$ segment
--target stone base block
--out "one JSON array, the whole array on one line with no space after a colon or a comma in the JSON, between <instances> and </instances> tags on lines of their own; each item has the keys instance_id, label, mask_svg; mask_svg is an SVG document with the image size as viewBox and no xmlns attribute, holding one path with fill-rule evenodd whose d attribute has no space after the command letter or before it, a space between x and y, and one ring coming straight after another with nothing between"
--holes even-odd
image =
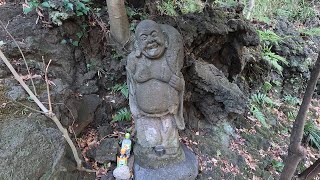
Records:
<instances>
[{"instance_id":1,"label":"stone base block","mask_svg":"<svg viewBox=\"0 0 320 180\"><path fill-rule=\"evenodd\" d=\"M182 147L185 154L185 160L181 162L165 166L165 167L160 168L156 169L146 168L139 166L139 164L135 162L134 165L134 179L137 180L195 180L195 179L198 174L198 162L194 153L186 147L183 145Z\"/></svg>"},{"instance_id":2,"label":"stone base block","mask_svg":"<svg viewBox=\"0 0 320 180\"><path fill-rule=\"evenodd\" d=\"M134 147L134 149L135 163L144 168L151 169L158 169L166 166L169 164L177 164L185 160L185 154L183 150L181 145L177 148L176 153L172 154L168 153L168 149L165 149L163 155L157 155L155 148L149 148L143 147L137 143L136 143Z\"/></svg>"}]
</instances>

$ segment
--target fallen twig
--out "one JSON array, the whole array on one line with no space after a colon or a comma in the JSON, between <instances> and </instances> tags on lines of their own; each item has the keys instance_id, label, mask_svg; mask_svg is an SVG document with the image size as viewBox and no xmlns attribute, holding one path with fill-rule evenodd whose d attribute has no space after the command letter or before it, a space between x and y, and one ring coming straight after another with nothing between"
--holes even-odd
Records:
<instances>
[{"instance_id":1,"label":"fallen twig","mask_svg":"<svg viewBox=\"0 0 320 180\"><path fill-rule=\"evenodd\" d=\"M52 113L52 107L51 100L50 91L48 79L47 75L48 69L52 60L50 59L49 63L48 63L46 68L45 69L45 80L47 87L48 104L49 106L49 113ZM45 66L45 62L43 57L42 55L42 59Z\"/></svg>"}]
</instances>

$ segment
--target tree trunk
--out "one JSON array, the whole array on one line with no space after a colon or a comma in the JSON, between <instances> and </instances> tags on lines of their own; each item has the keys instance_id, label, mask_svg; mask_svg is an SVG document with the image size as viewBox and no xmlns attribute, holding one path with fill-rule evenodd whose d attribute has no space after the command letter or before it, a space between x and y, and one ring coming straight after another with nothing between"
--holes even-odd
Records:
<instances>
[{"instance_id":1,"label":"tree trunk","mask_svg":"<svg viewBox=\"0 0 320 180\"><path fill-rule=\"evenodd\" d=\"M312 177L314 177L320 173L320 157L315 163L305 170L300 174L298 176L297 180L310 180L314 178Z\"/></svg>"},{"instance_id":2,"label":"tree trunk","mask_svg":"<svg viewBox=\"0 0 320 180\"><path fill-rule=\"evenodd\" d=\"M110 24L110 30L111 34L115 41L117 41L120 45L125 46L129 41L130 34L129 27L128 18L126 12L124 1L125 0L106 0L107 2L108 11Z\"/></svg>"},{"instance_id":3,"label":"tree trunk","mask_svg":"<svg viewBox=\"0 0 320 180\"><path fill-rule=\"evenodd\" d=\"M300 107L298 114L293 125L293 127L290 139L290 143L288 149L288 155L285 161L285 165L282 174L281 172L280 180L291 180L296 170L297 166L305 154L305 150L301 143L303 136L305 122L306 120L307 112L309 108L312 97L320 72L320 54L319 52L318 58L316 62L306 89L301 106Z\"/></svg>"}]
</instances>

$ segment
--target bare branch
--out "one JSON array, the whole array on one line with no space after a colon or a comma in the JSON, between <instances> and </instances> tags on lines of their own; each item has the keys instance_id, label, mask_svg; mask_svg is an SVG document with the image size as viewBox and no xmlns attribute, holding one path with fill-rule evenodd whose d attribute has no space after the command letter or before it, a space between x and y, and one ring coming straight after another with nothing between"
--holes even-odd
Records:
<instances>
[{"instance_id":1,"label":"bare branch","mask_svg":"<svg viewBox=\"0 0 320 180\"><path fill-rule=\"evenodd\" d=\"M33 93L21 78L13 67L5 56L0 49L0 57L4 62L10 70L12 74L13 74L15 78L27 92L29 95L35 102L44 113L47 113L48 111L48 110L39 100Z\"/></svg>"},{"instance_id":2,"label":"bare branch","mask_svg":"<svg viewBox=\"0 0 320 180\"><path fill-rule=\"evenodd\" d=\"M45 78L47 89L48 101L49 109L49 113L52 113L52 106L51 102L50 89L47 75L48 69L52 60L50 58L50 60L45 70ZM43 55L42 58L44 63L45 63L44 60Z\"/></svg>"},{"instance_id":3,"label":"bare branch","mask_svg":"<svg viewBox=\"0 0 320 180\"><path fill-rule=\"evenodd\" d=\"M47 114L43 112L28 106L24 104L17 101L11 101L15 104L17 104L26 108L32 111L43 114L44 115L45 115Z\"/></svg>"}]
</instances>

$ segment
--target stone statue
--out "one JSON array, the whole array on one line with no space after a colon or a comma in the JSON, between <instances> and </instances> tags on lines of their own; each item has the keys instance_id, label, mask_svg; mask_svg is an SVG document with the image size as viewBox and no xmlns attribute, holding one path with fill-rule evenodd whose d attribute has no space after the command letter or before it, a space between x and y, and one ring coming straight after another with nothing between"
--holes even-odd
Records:
<instances>
[{"instance_id":1,"label":"stone statue","mask_svg":"<svg viewBox=\"0 0 320 180\"><path fill-rule=\"evenodd\" d=\"M177 158L181 153L178 133L178 129L184 129L184 122L182 110L183 106L184 79L180 71L183 65L183 44L181 35L171 26L164 25L160 25L153 21L149 20L144 20L137 26L135 36L135 51L128 55L127 68L129 92L129 100L130 106L136 126L138 143L141 147L138 154L146 154L151 158L144 161L149 164L149 160L154 159L161 160L170 157Z\"/></svg>"},{"instance_id":2,"label":"stone statue","mask_svg":"<svg viewBox=\"0 0 320 180\"><path fill-rule=\"evenodd\" d=\"M173 26L158 24L151 20L144 20L138 24L135 34L135 50L128 55L127 64L127 72L129 92L129 105L135 122L137 142L134 148L135 163L144 168L148 168L155 169L164 167L168 165L180 163L185 160L185 153L179 142L178 129L184 129L185 125L183 117L183 98L185 83L181 70L183 66L183 61L184 57L182 36Z\"/></svg>"}]
</instances>

